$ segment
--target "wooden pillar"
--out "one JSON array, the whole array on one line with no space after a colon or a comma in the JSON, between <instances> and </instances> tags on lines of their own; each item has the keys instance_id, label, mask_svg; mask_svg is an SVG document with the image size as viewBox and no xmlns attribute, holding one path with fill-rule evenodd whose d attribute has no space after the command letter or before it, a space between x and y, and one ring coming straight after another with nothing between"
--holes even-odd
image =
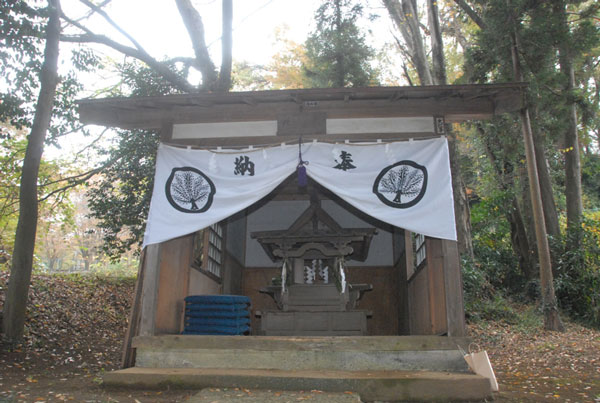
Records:
<instances>
[{"instance_id":1,"label":"wooden pillar","mask_svg":"<svg viewBox=\"0 0 600 403\"><path fill-rule=\"evenodd\" d=\"M399 334L404 335L410 335L410 317L411 313L409 307L410 303L408 281L414 272L414 258L411 232L406 230L400 230L402 231L404 251L397 265L399 272L399 287L398 292L400 293L399 304ZM394 236L400 236L400 234L395 232Z\"/></svg>"},{"instance_id":2,"label":"wooden pillar","mask_svg":"<svg viewBox=\"0 0 600 403\"><path fill-rule=\"evenodd\" d=\"M466 327L464 307L463 290L462 275L460 265L460 258L458 250L458 244L456 241L444 240L440 240L442 249L442 254L444 262L444 273L446 306L447 328L448 336L457 337L461 337L466 335Z\"/></svg>"},{"instance_id":3,"label":"wooden pillar","mask_svg":"<svg viewBox=\"0 0 600 403\"><path fill-rule=\"evenodd\" d=\"M429 334L439 335L447 333L448 328L446 300L448 296L445 284L446 270L446 259L442 246L442 240L435 238L426 237L426 262L425 273L421 274L426 278L429 300L429 307L430 325Z\"/></svg>"},{"instance_id":4,"label":"wooden pillar","mask_svg":"<svg viewBox=\"0 0 600 403\"><path fill-rule=\"evenodd\" d=\"M146 246L143 275L143 278L137 280L141 282L142 291L141 302L141 316L138 335L143 336L153 336L155 333L158 290L159 278L160 272L161 244L154 244Z\"/></svg>"}]
</instances>

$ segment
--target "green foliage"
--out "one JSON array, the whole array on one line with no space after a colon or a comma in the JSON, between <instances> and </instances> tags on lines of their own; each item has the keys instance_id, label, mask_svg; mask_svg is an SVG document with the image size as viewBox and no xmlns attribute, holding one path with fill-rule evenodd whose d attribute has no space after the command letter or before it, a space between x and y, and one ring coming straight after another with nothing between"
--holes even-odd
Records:
<instances>
[{"instance_id":1,"label":"green foliage","mask_svg":"<svg viewBox=\"0 0 600 403\"><path fill-rule=\"evenodd\" d=\"M361 4L356 4L351 0L336 0L324 2L315 13L315 18L317 25L316 29L309 37L306 42L306 56L308 60L304 67L306 76L307 87L326 87L365 86L375 84L377 75L370 63L375 57L375 51L366 44L365 37L356 24L363 11Z\"/></svg>"},{"instance_id":2,"label":"green foliage","mask_svg":"<svg viewBox=\"0 0 600 403\"><path fill-rule=\"evenodd\" d=\"M102 231L104 242L104 251L117 261L119 256L141 242L151 197L155 167L155 158L160 136L154 131L132 130L118 130L112 146L98 151L106 159L108 166L104 169L99 181L90 186L88 193L91 216L98 220L98 226ZM163 78L147 66L136 63L127 63L116 66L122 77L121 84L106 90L114 95L123 95L121 91L126 90L128 95L139 96L163 95L177 92Z\"/></svg>"},{"instance_id":3,"label":"green foliage","mask_svg":"<svg viewBox=\"0 0 600 403\"><path fill-rule=\"evenodd\" d=\"M567 233L567 237L571 237L578 240L580 247L575 249L567 249L561 255L556 268L556 293L560 306L574 317L593 326L600 327L600 210L593 213L584 214L582 226L577 235L571 232Z\"/></svg>"},{"instance_id":4,"label":"green foliage","mask_svg":"<svg viewBox=\"0 0 600 403\"><path fill-rule=\"evenodd\" d=\"M0 88L0 121L9 123L18 129L29 126L32 112L31 104L35 99L38 86L38 79L43 53L43 20L40 9L35 6L24 0L0 1L0 76L5 85Z\"/></svg>"},{"instance_id":5,"label":"green foliage","mask_svg":"<svg viewBox=\"0 0 600 403\"><path fill-rule=\"evenodd\" d=\"M27 145L27 140L23 130L19 131L11 127L0 124L3 133L0 137L0 263L8 263L12 252L19 211L19 196L21 173L21 169ZM38 203L39 214L42 219L42 224L38 233L38 240L43 234L45 226L52 222L59 222L68 218L71 213L71 206L58 192L56 197L51 197ZM38 181L41 190L40 195L47 194L56 190L62 185L57 182L62 172L68 171L71 167L67 164L42 159L39 170Z\"/></svg>"},{"instance_id":6,"label":"green foliage","mask_svg":"<svg viewBox=\"0 0 600 403\"><path fill-rule=\"evenodd\" d=\"M44 1L11 0L0 2L0 84L0 122L4 122L17 129L30 128L32 123L40 85L39 79L43 57L45 20L48 4ZM75 48L72 53L73 70L62 72L56 92L51 123L46 141L56 145L57 138L72 131L79 126L77 111L75 100L83 87L78 79L77 71L92 71L99 66L98 59L90 49Z\"/></svg>"},{"instance_id":7,"label":"green foliage","mask_svg":"<svg viewBox=\"0 0 600 403\"><path fill-rule=\"evenodd\" d=\"M582 185L584 193L586 197L587 204L593 209L600 209L600 155L592 153L587 153L583 155L582 162Z\"/></svg>"},{"instance_id":8,"label":"green foliage","mask_svg":"<svg viewBox=\"0 0 600 403\"><path fill-rule=\"evenodd\" d=\"M133 131L119 131L113 147L105 151L106 157L112 161L111 166L104 170L99 183L90 187L88 193L91 216L98 220L98 226L103 232L105 252L116 259L122 254L141 241L148 212L152 190L155 165L155 158L159 140L157 132Z\"/></svg>"}]
</instances>

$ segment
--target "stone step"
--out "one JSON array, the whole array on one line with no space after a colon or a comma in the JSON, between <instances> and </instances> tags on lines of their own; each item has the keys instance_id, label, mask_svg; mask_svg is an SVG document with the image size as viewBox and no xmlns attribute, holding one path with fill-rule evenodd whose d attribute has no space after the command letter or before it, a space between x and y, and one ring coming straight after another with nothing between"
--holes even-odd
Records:
<instances>
[{"instance_id":1,"label":"stone step","mask_svg":"<svg viewBox=\"0 0 600 403\"><path fill-rule=\"evenodd\" d=\"M142 368L136 367L107 373L102 376L104 385L110 387L134 387L147 389L173 387L190 389L215 388L234 388L308 391L317 390L328 392L340 392L351 391L358 394L363 402L383 401L416 400L452 401L463 400L481 400L491 396L491 387L488 379L474 374L417 371L294 371L270 370L174 368Z\"/></svg>"},{"instance_id":2,"label":"stone step","mask_svg":"<svg viewBox=\"0 0 600 403\"><path fill-rule=\"evenodd\" d=\"M132 345L136 350L136 366L148 368L189 368L260 369L297 370L338 370L349 371L372 370L376 371L387 370L468 372L468 366L457 348L458 344L465 349L469 339L432 336L418 337L406 336L324 337L196 336L178 336L136 337Z\"/></svg>"},{"instance_id":3,"label":"stone step","mask_svg":"<svg viewBox=\"0 0 600 403\"><path fill-rule=\"evenodd\" d=\"M161 335L159 336L138 336L133 339L134 347L191 349L240 349L244 348L256 350L293 350L300 351L304 350L369 351L403 351L456 350L458 346L466 350L471 340L466 337L422 336L362 336L358 337L336 336L317 337L311 336L295 337L283 336L210 336L188 335Z\"/></svg>"}]
</instances>

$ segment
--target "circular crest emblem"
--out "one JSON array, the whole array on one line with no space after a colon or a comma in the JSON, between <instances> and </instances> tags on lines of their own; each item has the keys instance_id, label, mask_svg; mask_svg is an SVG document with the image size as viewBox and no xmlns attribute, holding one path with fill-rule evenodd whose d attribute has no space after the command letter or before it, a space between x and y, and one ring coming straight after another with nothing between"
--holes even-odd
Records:
<instances>
[{"instance_id":1,"label":"circular crest emblem","mask_svg":"<svg viewBox=\"0 0 600 403\"><path fill-rule=\"evenodd\" d=\"M186 213L201 213L207 211L211 206L216 189L212 181L206 175L196 168L190 167L181 167L179 168L173 168L172 172L167 180L165 190L167 199L172 206L179 211Z\"/></svg>"},{"instance_id":2,"label":"circular crest emblem","mask_svg":"<svg viewBox=\"0 0 600 403\"><path fill-rule=\"evenodd\" d=\"M423 197L426 191L428 174L426 167L409 160L403 160L385 168L380 172L375 181L373 187L373 191L382 202L390 207L399 208L408 208L417 204Z\"/></svg>"}]
</instances>

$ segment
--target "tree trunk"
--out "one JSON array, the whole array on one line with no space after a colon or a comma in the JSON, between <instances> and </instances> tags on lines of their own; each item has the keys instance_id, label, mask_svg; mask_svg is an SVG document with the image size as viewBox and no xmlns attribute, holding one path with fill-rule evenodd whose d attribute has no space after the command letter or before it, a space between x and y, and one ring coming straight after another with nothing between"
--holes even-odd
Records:
<instances>
[{"instance_id":1,"label":"tree trunk","mask_svg":"<svg viewBox=\"0 0 600 403\"><path fill-rule=\"evenodd\" d=\"M467 255L473 259L474 255L472 244L470 214L470 209L467 197L466 188L460 170L460 153L457 146L455 137L452 133L450 128L447 129L451 139L449 142L449 156L451 167L453 191L453 195L455 203L455 216L459 253ZM428 19L432 49L433 84L440 85L447 85L447 80L445 61L443 40L439 20L439 14L436 0L428 0Z\"/></svg>"},{"instance_id":2,"label":"tree trunk","mask_svg":"<svg viewBox=\"0 0 600 403\"><path fill-rule=\"evenodd\" d=\"M533 280L535 275L534 264L535 258L534 253L530 245L520 208L517 199L513 197L511 202L512 206L511 212L507 215L511 229L511 241L513 248L519 255L519 267L525 278L529 281Z\"/></svg>"},{"instance_id":3,"label":"tree trunk","mask_svg":"<svg viewBox=\"0 0 600 403\"><path fill-rule=\"evenodd\" d=\"M452 180L457 238L459 253L474 259L474 253L472 243L471 229L470 210L467 197L466 188L460 172L460 157L454 134L448 128L448 138L449 156Z\"/></svg>"},{"instance_id":4,"label":"tree trunk","mask_svg":"<svg viewBox=\"0 0 600 403\"><path fill-rule=\"evenodd\" d=\"M557 240L561 238L558 214L554 197L550 172L545 154L544 139L539 130L534 129L532 134L534 139L534 146L536 157L536 161L540 182L543 207L547 233L553 238Z\"/></svg>"},{"instance_id":5,"label":"tree trunk","mask_svg":"<svg viewBox=\"0 0 600 403\"><path fill-rule=\"evenodd\" d=\"M564 137L565 161L565 173L567 222L567 226L570 233L575 234L579 233L583 208L582 200L581 181L580 149L577 126L577 113L574 93L575 85L575 77L573 65L573 58L571 48L569 44L569 31L564 2L559 2L562 4L555 6L555 12L559 15L561 24L561 36L559 44L559 58L560 70L565 77L567 82L565 90L567 111L568 127ZM576 244L571 246L577 247L578 240L574 239Z\"/></svg>"},{"instance_id":6,"label":"tree trunk","mask_svg":"<svg viewBox=\"0 0 600 403\"><path fill-rule=\"evenodd\" d=\"M232 0L222 0L222 57L221 68L219 74L218 90L224 92L230 91L231 86L232 58L232 25L233 13Z\"/></svg>"},{"instance_id":7,"label":"tree trunk","mask_svg":"<svg viewBox=\"0 0 600 403\"><path fill-rule=\"evenodd\" d=\"M57 66L59 49L60 23L60 0L49 0L49 18L46 30L46 40L43 65L40 75L40 89L34 118L23 163L20 190L19 216L16 233L12 265L4 309L3 327L5 339L11 344L21 339L23 335L29 286L31 278L38 212L37 195L37 184L39 168L43 151L45 137L50 123L53 103L58 82Z\"/></svg>"},{"instance_id":8,"label":"tree trunk","mask_svg":"<svg viewBox=\"0 0 600 403\"><path fill-rule=\"evenodd\" d=\"M510 225L511 233L511 243L513 250L519 257L519 267L521 271L528 280L533 279L534 273L534 259L526 228L518 201L516 196L512 195L511 206L506 213L506 217ZM479 127L478 132L482 139L488 156L500 186L501 190L506 191L514 190L514 179L512 175L514 171L512 165L504 163L502 169L494 151L495 146L490 143L488 135L484 132L483 128Z\"/></svg>"},{"instance_id":9,"label":"tree trunk","mask_svg":"<svg viewBox=\"0 0 600 403\"><path fill-rule=\"evenodd\" d=\"M427 0L428 12L428 21L431 34L430 37L432 48L432 56L433 78L434 84L441 85L447 84L447 79L444 52L444 48L440 25L439 18L439 13L437 5L437 0Z\"/></svg>"},{"instance_id":10,"label":"tree trunk","mask_svg":"<svg viewBox=\"0 0 600 403\"><path fill-rule=\"evenodd\" d=\"M336 80L335 87L344 87L345 83L345 75L344 58L342 52L342 46L340 42L340 39L343 34L342 29L342 22L341 7L340 0L334 0L335 16L335 25L337 33L335 40L339 43L336 44L336 64L335 68L336 72Z\"/></svg>"},{"instance_id":11,"label":"tree trunk","mask_svg":"<svg viewBox=\"0 0 600 403\"><path fill-rule=\"evenodd\" d=\"M195 65L202 74L202 89L213 90L217 83L217 73L208 51L205 40L204 27L201 16L192 4L190 0L175 0L179 11L192 43L195 55Z\"/></svg>"},{"instance_id":12,"label":"tree trunk","mask_svg":"<svg viewBox=\"0 0 600 403\"><path fill-rule=\"evenodd\" d=\"M559 316L554 289L550 253L544 219L534 145L528 110L526 106L520 111L521 127L525 146L528 172L534 219L540 271L540 282L542 298L542 306L544 314L544 325L546 330L564 331L564 326ZM511 53L513 64L514 80L522 83L523 79L519 58L519 45L514 18L511 18ZM508 9L511 10L510 0L507 0Z\"/></svg>"},{"instance_id":13,"label":"tree trunk","mask_svg":"<svg viewBox=\"0 0 600 403\"><path fill-rule=\"evenodd\" d=\"M401 33L407 46L411 61L417 71L421 85L433 85L433 80L432 75L427 61L427 57L421 32L418 17L418 11L411 0L402 0L402 5L396 0L382 0L386 7L396 26Z\"/></svg>"}]
</instances>

